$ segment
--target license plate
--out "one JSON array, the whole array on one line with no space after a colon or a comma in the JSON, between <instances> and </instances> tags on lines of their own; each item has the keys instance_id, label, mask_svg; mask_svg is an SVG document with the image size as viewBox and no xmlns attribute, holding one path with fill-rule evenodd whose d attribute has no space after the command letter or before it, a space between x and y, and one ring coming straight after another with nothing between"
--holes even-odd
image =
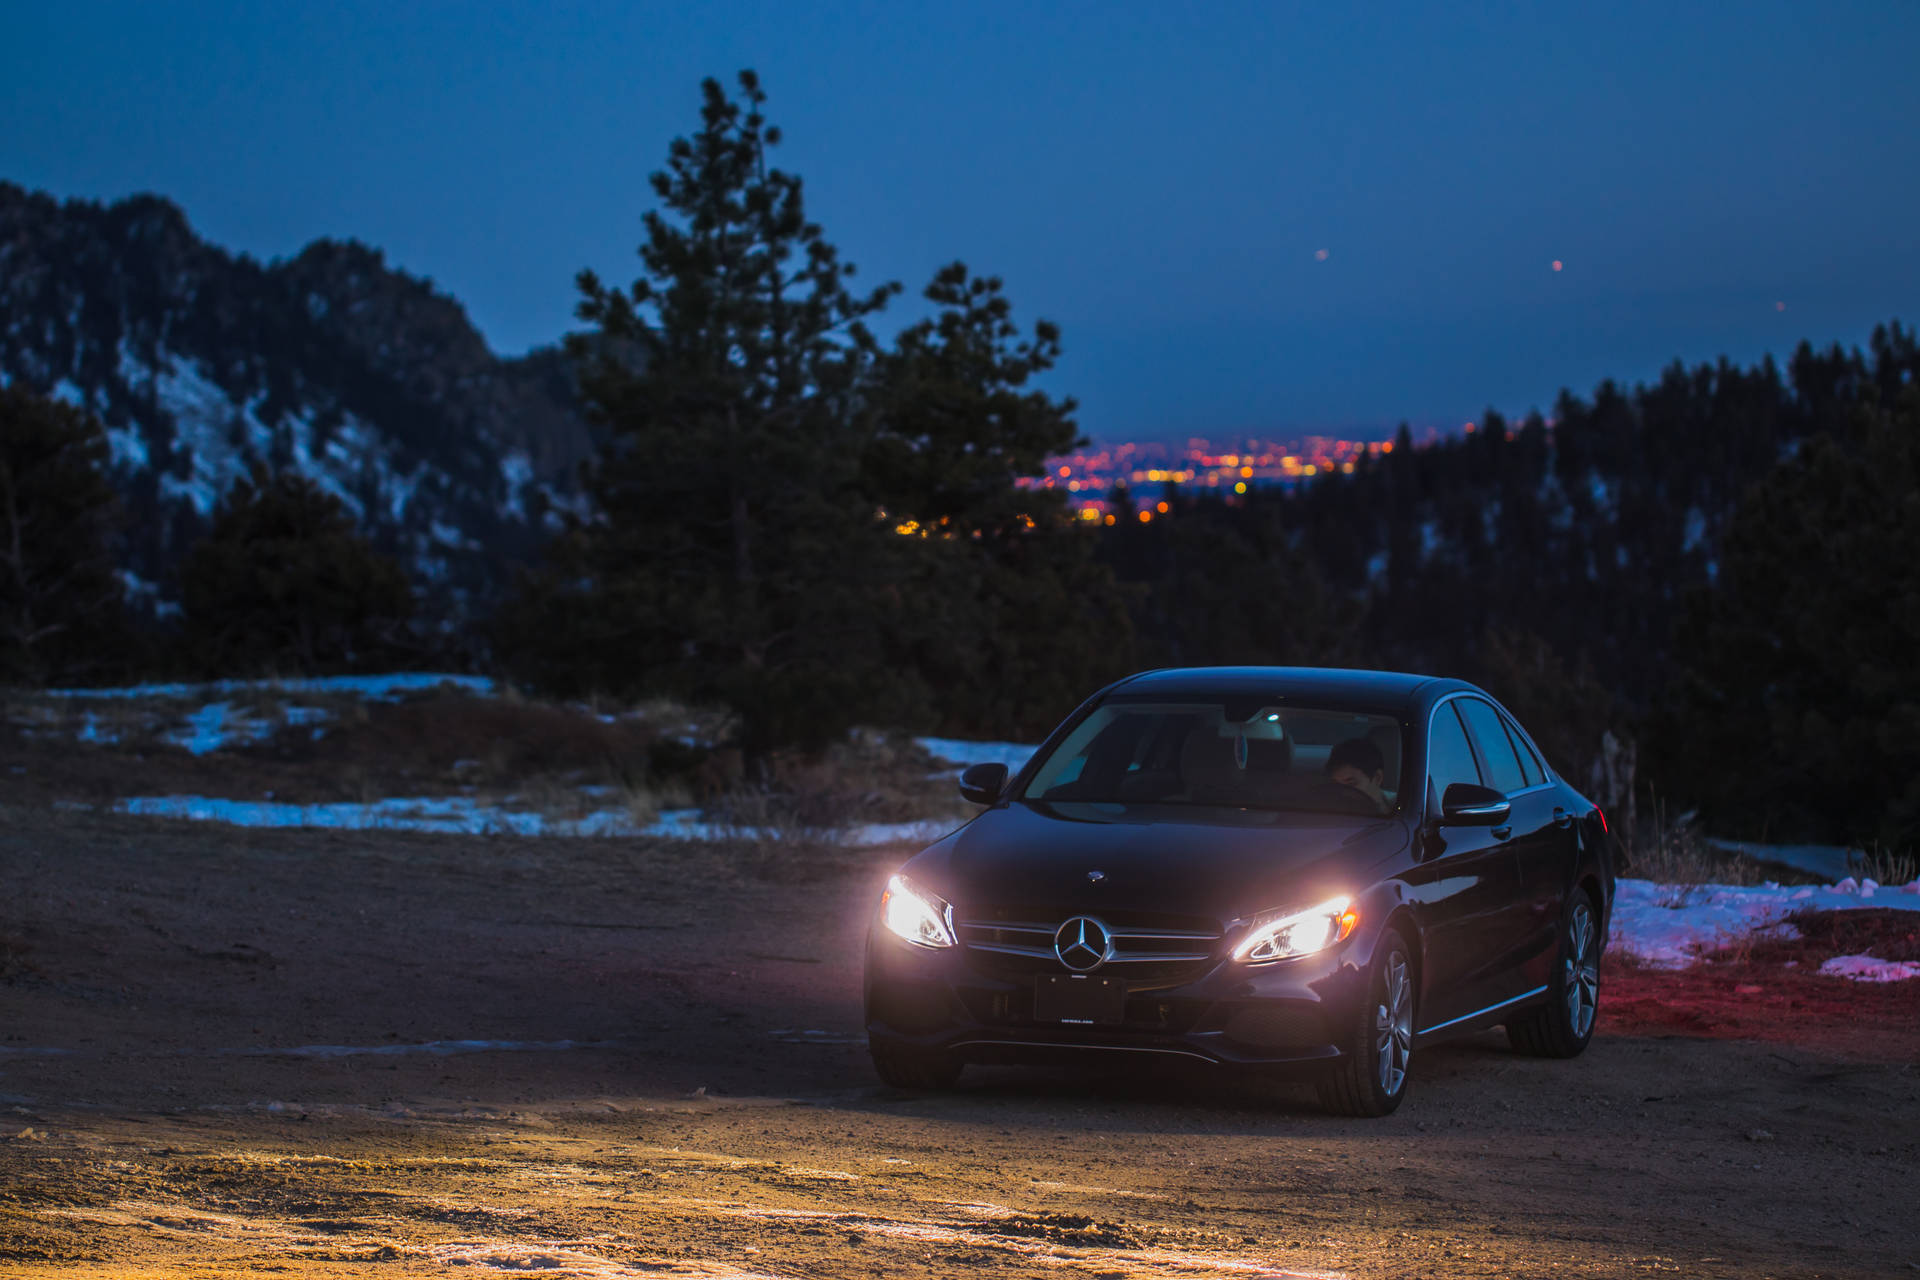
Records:
<instances>
[{"instance_id":1,"label":"license plate","mask_svg":"<svg viewBox=\"0 0 1920 1280\"><path fill-rule=\"evenodd\" d=\"M1124 982L1112 977L1065 974L1044 974L1037 976L1034 999L1034 1016L1036 1021L1088 1026L1117 1024L1123 1022L1126 991Z\"/></svg>"}]
</instances>

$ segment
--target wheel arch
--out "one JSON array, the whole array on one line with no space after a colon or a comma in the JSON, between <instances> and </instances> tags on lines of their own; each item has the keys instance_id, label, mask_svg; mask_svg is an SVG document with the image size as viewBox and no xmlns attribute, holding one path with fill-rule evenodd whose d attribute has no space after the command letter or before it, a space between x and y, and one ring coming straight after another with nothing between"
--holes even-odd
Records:
<instances>
[{"instance_id":1,"label":"wheel arch","mask_svg":"<svg viewBox=\"0 0 1920 1280\"><path fill-rule=\"evenodd\" d=\"M1424 998L1425 954L1426 941L1411 906L1403 900L1390 910L1376 935L1376 943L1390 929L1397 930L1409 943L1409 959L1413 969L1413 987L1416 999L1416 1013Z\"/></svg>"},{"instance_id":2,"label":"wheel arch","mask_svg":"<svg viewBox=\"0 0 1920 1280\"><path fill-rule=\"evenodd\" d=\"M1610 903L1604 890L1598 869L1590 865L1582 868L1576 876L1574 889L1586 891L1596 917L1597 945L1600 953L1604 955L1610 930Z\"/></svg>"}]
</instances>

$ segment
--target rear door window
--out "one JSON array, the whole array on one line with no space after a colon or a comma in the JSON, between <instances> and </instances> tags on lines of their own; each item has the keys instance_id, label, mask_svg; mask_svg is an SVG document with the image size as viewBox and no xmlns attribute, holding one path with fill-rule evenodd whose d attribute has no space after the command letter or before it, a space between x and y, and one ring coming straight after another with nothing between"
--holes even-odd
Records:
<instances>
[{"instance_id":1,"label":"rear door window","mask_svg":"<svg viewBox=\"0 0 1920 1280\"><path fill-rule=\"evenodd\" d=\"M1525 737L1510 718L1503 717L1503 722L1518 757L1526 785L1532 786L1544 781L1544 768Z\"/></svg>"},{"instance_id":2,"label":"rear door window","mask_svg":"<svg viewBox=\"0 0 1920 1280\"><path fill-rule=\"evenodd\" d=\"M1504 793L1516 791L1526 785L1524 774L1500 715L1490 703L1477 698L1459 698L1453 703L1460 711L1489 775L1486 784Z\"/></svg>"},{"instance_id":3,"label":"rear door window","mask_svg":"<svg viewBox=\"0 0 1920 1280\"><path fill-rule=\"evenodd\" d=\"M1436 796L1444 797L1447 786L1457 782L1481 785L1482 779L1465 733L1451 703L1447 703L1436 709L1432 717L1430 729L1428 771Z\"/></svg>"}]
</instances>

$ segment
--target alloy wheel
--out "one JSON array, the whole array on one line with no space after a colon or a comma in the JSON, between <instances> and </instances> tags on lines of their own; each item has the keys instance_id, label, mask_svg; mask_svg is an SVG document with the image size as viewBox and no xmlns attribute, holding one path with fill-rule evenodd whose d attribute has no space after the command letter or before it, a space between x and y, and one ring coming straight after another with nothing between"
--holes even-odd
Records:
<instances>
[{"instance_id":1,"label":"alloy wheel","mask_svg":"<svg viewBox=\"0 0 1920 1280\"><path fill-rule=\"evenodd\" d=\"M1591 1029L1597 1008L1598 969L1595 926L1592 914L1585 901L1575 905L1568 924L1563 977L1569 1025L1575 1037L1584 1039Z\"/></svg>"},{"instance_id":2,"label":"alloy wheel","mask_svg":"<svg viewBox=\"0 0 1920 1280\"><path fill-rule=\"evenodd\" d=\"M1410 1057L1412 1026L1412 993L1406 957L1396 950L1388 957L1383 998L1376 1006L1375 1023L1378 1080L1382 1091L1389 1096L1397 1094L1402 1087Z\"/></svg>"}]
</instances>

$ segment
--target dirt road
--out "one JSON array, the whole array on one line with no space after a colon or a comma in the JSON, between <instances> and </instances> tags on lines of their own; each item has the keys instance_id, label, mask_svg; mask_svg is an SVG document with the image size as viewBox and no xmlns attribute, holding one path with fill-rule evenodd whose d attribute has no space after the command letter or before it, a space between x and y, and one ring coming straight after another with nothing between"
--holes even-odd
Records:
<instances>
[{"instance_id":1,"label":"dirt road","mask_svg":"<svg viewBox=\"0 0 1920 1280\"><path fill-rule=\"evenodd\" d=\"M1199 1070L1081 1080L1050 1073L975 1070L952 1095L900 1094L874 1082L859 1041L859 940L890 858L850 854L801 875L741 848L616 842L252 832L16 808L0 817L0 1274L592 1275L1513 1276L1920 1275L1920 1072L1900 1052L1833 1054L1767 1041L1637 1037L1617 1020L1572 1064L1517 1059L1497 1036L1418 1056L1409 1103L1383 1122L1332 1120L1298 1086L1224 1083Z\"/></svg>"}]
</instances>

